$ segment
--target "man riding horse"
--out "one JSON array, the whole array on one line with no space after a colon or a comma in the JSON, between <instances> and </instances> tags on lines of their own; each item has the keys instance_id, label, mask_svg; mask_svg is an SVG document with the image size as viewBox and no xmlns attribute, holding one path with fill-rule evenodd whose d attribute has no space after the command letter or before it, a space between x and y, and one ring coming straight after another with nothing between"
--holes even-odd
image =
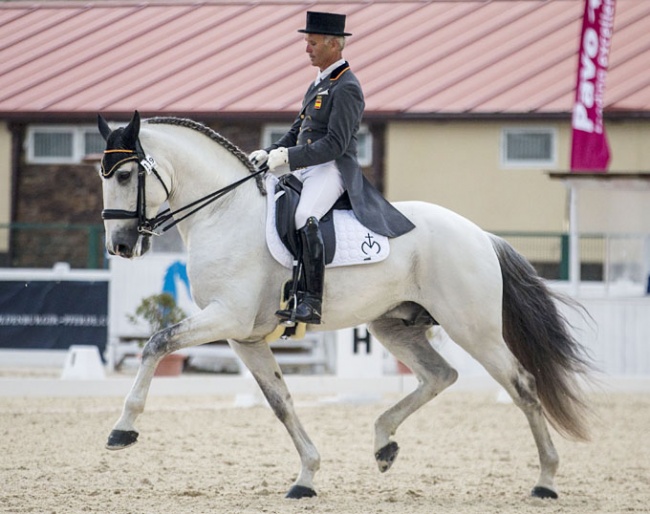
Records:
<instances>
[{"instance_id":1,"label":"man riding horse","mask_svg":"<svg viewBox=\"0 0 650 514\"><path fill-rule=\"evenodd\" d=\"M303 100L302 107L290 129L284 136L267 148L253 152L249 158L257 167L267 162L271 171L288 164L289 168L302 183L302 193L295 216L295 224L301 243L300 254L304 275L304 291L294 312L289 308L277 311L276 315L283 321L293 320L310 324L320 324L323 289L324 261L323 241L318 222L332 207L342 194L347 193L353 211L363 225L377 233L389 237L397 237L413 229L414 225L382 196L363 175L357 159L357 134L365 105L363 93L359 82L342 56L346 36L352 35L345 32L346 15L307 11L306 28L298 31L305 34L306 49L312 64L320 69L317 78L309 86Z\"/></svg>"}]
</instances>

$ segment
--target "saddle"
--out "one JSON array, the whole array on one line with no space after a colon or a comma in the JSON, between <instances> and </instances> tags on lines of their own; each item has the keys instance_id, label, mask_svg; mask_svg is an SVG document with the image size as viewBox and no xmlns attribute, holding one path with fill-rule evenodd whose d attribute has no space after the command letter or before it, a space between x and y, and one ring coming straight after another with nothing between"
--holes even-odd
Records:
<instances>
[{"instance_id":1,"label":"saddle","mask_svg":"<svg viewBox=\"0 0 650 514\"><path fill-rule=\"evenodd\" d=\"M299 202L303 184L298 178L291 174L284 174L278 181L275 187L275 219L276 229L282 242L296 260L300 258L299 251L299 236L296 230L295 221L295 213ZM344 192L331 209L320 219L319 224L324 244L325 264L331 264L336 251L336 238L333 215L334 209L347 210L352 210L347 192Z\"/></svg>"},{"instance_id":2,"label":"saddle","mask_svg":"<svg viewBox=\"0 0 650 514\"><path fill-rule=\"evenodd\" d=\"M333 267L370 264L379 262L387 258L390 252L389 239L366 228L358 220L352 211L347 191L337 201L330 211L323 216L319 223L325 247L325 263L328 268ZM299 256L299 244L294 219L302 188L301 181L290 173L279 178L269 172L265 179L267 198L266 240L269 251L275 260L287 268L292 268L293 263Z\"/></svg>"}]
</instances>

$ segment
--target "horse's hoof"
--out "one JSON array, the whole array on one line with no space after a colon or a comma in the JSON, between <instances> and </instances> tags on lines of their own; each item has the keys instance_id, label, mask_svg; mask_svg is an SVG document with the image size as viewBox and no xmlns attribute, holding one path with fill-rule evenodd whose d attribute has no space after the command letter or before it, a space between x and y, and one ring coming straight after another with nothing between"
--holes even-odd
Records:
<instances>
[{"instance_id":1,"label":"horse's hoof","mask_svg":"<svg viewBox=\"0 0 650 514\"><path fill-rule=\"evenodd\" d=\"M137 442L138 432L134 431L112 430L107 441L106 448L110 450L118 450L126 448L133 445Z\"/></svg>"},{"instance_id":2,"label":"horse's hoof","mask_svg":"<svg viewBox=\"0 0 650 514\"><path fill-rule=\"evenodd\" d=\"M284 498L293 499L299 499L313 497L317 496L317 493L312 489L308 487L297 485L293 485L289 491Z\"/></svg>"},{"instance_id":3,"label":"horse's hoof","mask_svg":"<svg viewBox=\"0 0 650 514\"><path fill-rule=\"evenodd\" d=\"M544 499L558 499L558 494L554 491L545 487L535 486L531 492L531 496L534 497Z\"/></svg>"},{"instance_id":4,"label":"horse's hoof","mask_svg":"<svg viewBox=\"0 0 650 514\"><path fill-rule=\"evenodd\" d=\"M393 441L388 444L375 453L375 458L377 462L380 472L385 472L391 467L398 455L399 451L399 447L397 443Z\"/></svg>"}]
</instances>

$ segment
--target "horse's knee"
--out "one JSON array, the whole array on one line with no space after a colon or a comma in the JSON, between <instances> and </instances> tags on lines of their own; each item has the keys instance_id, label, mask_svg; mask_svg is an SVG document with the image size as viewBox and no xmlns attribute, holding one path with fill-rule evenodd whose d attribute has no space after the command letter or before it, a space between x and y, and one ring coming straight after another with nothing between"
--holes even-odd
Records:
<instances>
[{"instance_id":1,"label":"horse's knee","mask_svg":"<svg viewBox=\"0 0 650 514\"><path fill-rule=\"evenodd\" d=\"M153 334L151 338L148 340L143 349L142 356L142 361L147 361L151 359L157 360L177 349L171 347L171 341L177 329L177 325L174 325Z\"/></svg>"},{"instance_id":2,"label":"horse's knee","mask_svg":"<svg viewBox=\"0 0 650 514\"><path fill-rule=\"evenodd\" d=\"M157 358L161 356L160 350L162 346L160 340L156 336L159 334L154 334L148 341L143 348L142 355L142 361L146 361Z\"/></svg>"}]
</instances>

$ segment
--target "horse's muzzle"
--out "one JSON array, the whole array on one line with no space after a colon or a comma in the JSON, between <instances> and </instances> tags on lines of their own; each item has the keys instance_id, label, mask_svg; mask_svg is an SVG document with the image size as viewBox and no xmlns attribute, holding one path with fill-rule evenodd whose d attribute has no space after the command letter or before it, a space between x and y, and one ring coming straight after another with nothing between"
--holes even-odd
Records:
<instances>
[{"instance_id":1,"label":"horse's muzzle","mask_svg":"<svg viewBox=\"0 0 650 514\"><path fill-rule=\"evenodd\" d=\"M106 246L107 252L111 255L116 255L128 259L141 256L150 249L150 236L142 236L135 230L122 229L115 231L107 237Z\"/></svg>"}]
</instances>

